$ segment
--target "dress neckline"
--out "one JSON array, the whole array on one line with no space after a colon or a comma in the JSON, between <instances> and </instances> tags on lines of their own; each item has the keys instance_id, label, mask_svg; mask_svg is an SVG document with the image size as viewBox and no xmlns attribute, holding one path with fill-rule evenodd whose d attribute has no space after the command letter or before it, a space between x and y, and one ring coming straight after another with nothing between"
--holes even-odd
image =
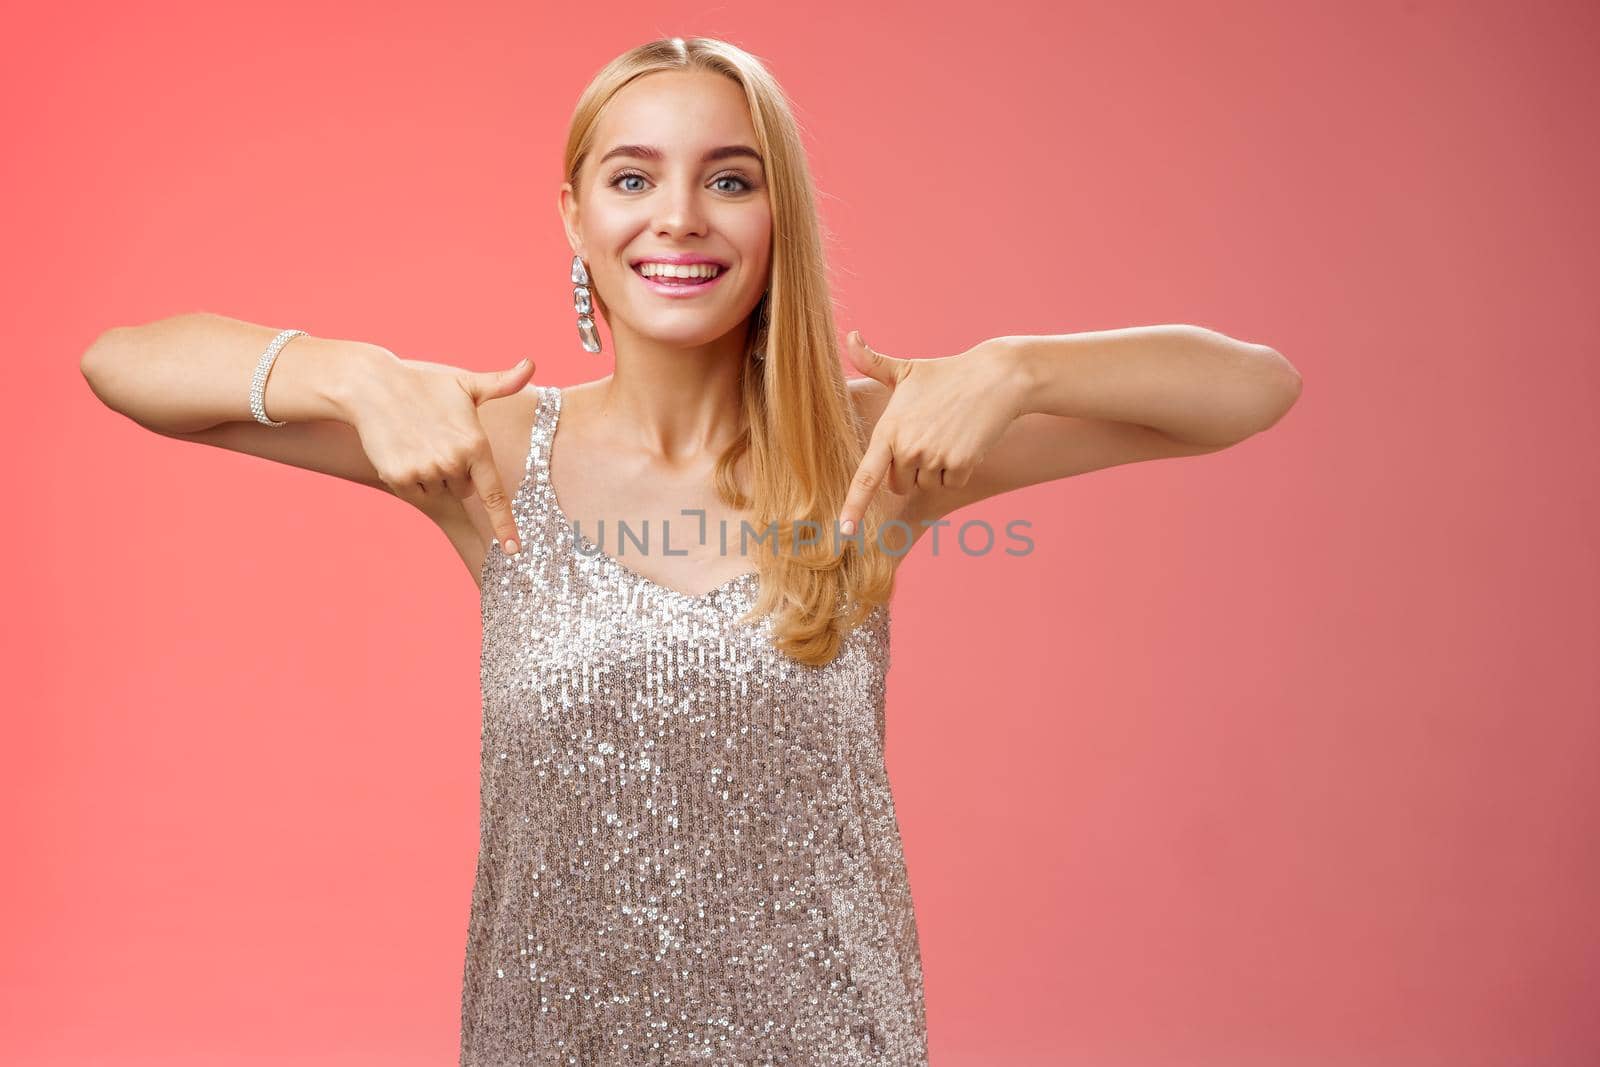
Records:
<instances>
[{"instance_id":1,"label":"dress neckline","mask_svg":"<svg viewBox=\"0 0 1600 1067\"><path fill-rule=\"evenodd\" d=\"M664 584L623 564L580 532L561 506L551 475L553 448L560 420L564 391L558 386L545 386L535 424L544 428L541 438L542 460L535 472L535 490L540 492L552 515L573 537L573 545L580 558L587 559L625 581L656 595L690 604L709 603L725 593L759 579L759 569L745 571L699 594L689 593ZM545 407L548 403L550 411L546 422Z\"/></svg>"}]
</instances>

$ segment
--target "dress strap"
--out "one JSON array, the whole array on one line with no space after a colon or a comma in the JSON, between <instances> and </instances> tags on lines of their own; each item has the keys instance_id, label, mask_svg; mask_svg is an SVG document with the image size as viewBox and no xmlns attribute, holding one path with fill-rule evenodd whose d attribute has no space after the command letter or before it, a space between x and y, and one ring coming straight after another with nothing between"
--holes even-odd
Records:
<instances>
[{"instance_id":1,"label":"dress strap","mask_svg":"<svg viewBox=\"0 0 1600 1067\"><path fill-rule=\"evenodd\" d=\"M538 514L541 522L564 525L562 513L556 499L550 476L550 461L553 443L560 417L563 398L563 391L557 386L540 386L540 398L532 428L525 481L529 498L529 510Z\"/></svg>"},{"instance_id":2,"label":"dress strap","mask_svg":"<svg viewBox=\"0 0 1600 1067\"><path fill-rule=\"evenodd\" d=\"M547 468L554 428L560 405L560 390L554 386L538 386L539 398L532 423L524 473L524 482L536 482Z\"/></svg>"},{"instance_id":3,"label":"dress strap","mask_svg":"<svg viewBox=\"0 0 1600 1067\"><path fill-rule=\"evenodd\" d=\"M553 386L536 386L537 401L529 433L528 444L521 481L514 495L513 507L520 522L525 520L537 526L543 524L546 510L543 488L556 415L560 401L560 390Z\"/></svg>"}]
</instances>

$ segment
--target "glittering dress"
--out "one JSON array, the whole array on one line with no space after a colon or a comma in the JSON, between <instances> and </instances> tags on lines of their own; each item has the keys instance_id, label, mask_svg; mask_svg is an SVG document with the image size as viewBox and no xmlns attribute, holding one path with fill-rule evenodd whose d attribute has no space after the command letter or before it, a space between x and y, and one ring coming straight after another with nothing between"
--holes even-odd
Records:
<instances>
[{"instance_id":1,"label":"glittering dress","mask_svg":"<svg viewBox=\"0 0 1600 1067\"><path fill-rule=\"evenodd\" d=\"M671 590L574 536L548 479L548 460L563 397L556 387L539 387L524 478L512 503L524 549L514 560L492 544L483 566L481 830L463 977L461 1065L552 1064L926 1065L927 1061L922 969L916 923L884 757L884 678L889 664L889 610L882 606L848 636L836 661L819 668L800 664L771 647L770 617L752 626L736 622L757 593L758 578L749 571L698 597Z\"/></svg>"}]
</instances>

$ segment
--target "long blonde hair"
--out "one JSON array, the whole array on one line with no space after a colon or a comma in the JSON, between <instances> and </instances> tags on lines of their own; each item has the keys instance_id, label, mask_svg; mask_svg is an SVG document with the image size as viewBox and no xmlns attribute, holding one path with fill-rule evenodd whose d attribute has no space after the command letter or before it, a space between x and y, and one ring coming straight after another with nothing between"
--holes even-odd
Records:
<instances>
[{"instance_id":1,"label":"long blonde hair","mask_svg":"<svg viewBox=\"0 0 1600 1067\"><path fill-rule=\"evenodd\" d=\"M878 542L883 505L875 499L857 532L865 551L843 538L837 554L832 546L835 524L864 448L840 361L813 183L797 125L784 92L760 60L738 47L717 39L670 37L633 48L608 63L584 90L573 113L564 158L566 179L579 191L581 167L593 148L594 131L603 108L622 87L641 76L664 71L722 73L744 89L766 174L773 226L770 288L751 314L740 382L748 427L718 459L715 488L728 506L753 515L756 533L776 530L779 552L758 551L761 593L749 619L773 614L774 645L797 661L818 667L834 659L846 634L893 594L895 561ZM733 473L738 462L748 451L753 484L750 497L740 492ZM815 545L796 545L799 535L813 538ZM606 307L596 292L595 307L606 316Z\"/></svg>"}]
</instances>

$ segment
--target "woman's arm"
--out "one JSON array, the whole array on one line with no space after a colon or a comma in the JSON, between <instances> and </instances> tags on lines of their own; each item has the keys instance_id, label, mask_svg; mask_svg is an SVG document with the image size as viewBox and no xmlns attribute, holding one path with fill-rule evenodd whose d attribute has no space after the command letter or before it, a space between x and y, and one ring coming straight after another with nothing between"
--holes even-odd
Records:
<instances>
[{"instance_id":1,"label":"woman's arm","mask_svg":"<svg viewBox=\"0 0 1600 1067\"><path fill-rule=\"evenodd\" d=\"M181 314L141 325L111 328L97 338L80 359L80 370L100 401L151 431L171 435L201 431L229 422L255 423L249 405L250 382L259 359L280 330L205 312ZM265 387L264 406L272 420L298 423L328 420L347 421L346 403L355 377L368 371L375 360L394 357L377 345L299 335L283 346L275 360Z\"/></svg>"},{"instance_id":2,"label":"woman's arm","mask_svg":"<svg viewBox=\"0 0 1600 1067\"><path fill-rule=\"evenodd\" d=\"M188 313L136 326L111 328L83 354L79 366L92 391L103 403L145 428L175 439L214 446L331 476L391 493L369 458L349 417L348 403L363 374L372 373L379 360L394 358L386 350L364 343L299 336L287 343L276 357L263 393L267 416L290 425L270 428L255 421L248 405L249 386L257 361L279 330L208 313Z\"/></svg>"},{"instance_id":3,"label":"woman's arm","mask_svg":"<svg viewBox=\"0 0 1600 1067\"><path fill-rule=\"evenodd\" d=\"M278 428L257 423L249 407L250 382L258 361L279 330L207 313L192 313L137 326L109 329L82 355L81 370L98 399L142 426L168 437L220 447L360 483L410 502L453 535L478 525L470 508L482 507L486 528L513 552L519 542L507 484L516 485L520 470L502 465L490 442L521 438L526 429L508 438L508 426L526 427L524 390L535 367L530 359L505 372L474 372L442 364L400 359L382 346L297 335L280 349L265 385L264 404L269 418L289 424Z\"/></svg>"},{"instance_id":4,"label":"woman's arm","mask_svg":"<svg viewBox=\"0 0 1600 1067\"><path fill-rule=\"evenodd\" d=\"M1020 336L995 339L996 359L1009 363L1022 404L1019 414L1033 413L1132 423L1151 428L1183 444L1228 447L1274 425L1293 405L1301 392L1301 375L1284 357L1267 346L1238 341L1212 330L1188 325L1160 325L1057 336Z\"/></svg>"},{"instance_id":5,"label":"woman's arm","mask_svg":"<svg viewBox=\"0 0 1600 1067\"><path fill-rule=\"evenodd\" d=\"M1015 404L1016 417L963 486L917 488L907 510L922 519L935 519L969 503L1016 489L1128 463L1205 454L1228 448L1274 425L1295 403L1302 389L1299 372L1275 350L1191 325L1160 325L1053 336L996 337L971 352L992 361L999 390Z\"/></svg>"},{"instance_id":6,"label":"woman's arm","mask_svg":"<svg viewBox=\"0 0 1600 1067\"><path fill-rule=\"evenodd\" d=\"M967 504L1012 490L1122 464L1216 452L1271 427L1293 406L1301 392L1300 373L1276 351L1197 326L1159 325L1053 336L1007 336L986 341L956 356L922 360L894 359L852 341L850 351L857 366L874 379L863 387L863 407L881 422L859 470L840 519L857 519L880 485L908 494L901 515L911 522L935 520ZM896 458L903 457L898 486L890 476Z\"/></svg>"}]
</instances>

